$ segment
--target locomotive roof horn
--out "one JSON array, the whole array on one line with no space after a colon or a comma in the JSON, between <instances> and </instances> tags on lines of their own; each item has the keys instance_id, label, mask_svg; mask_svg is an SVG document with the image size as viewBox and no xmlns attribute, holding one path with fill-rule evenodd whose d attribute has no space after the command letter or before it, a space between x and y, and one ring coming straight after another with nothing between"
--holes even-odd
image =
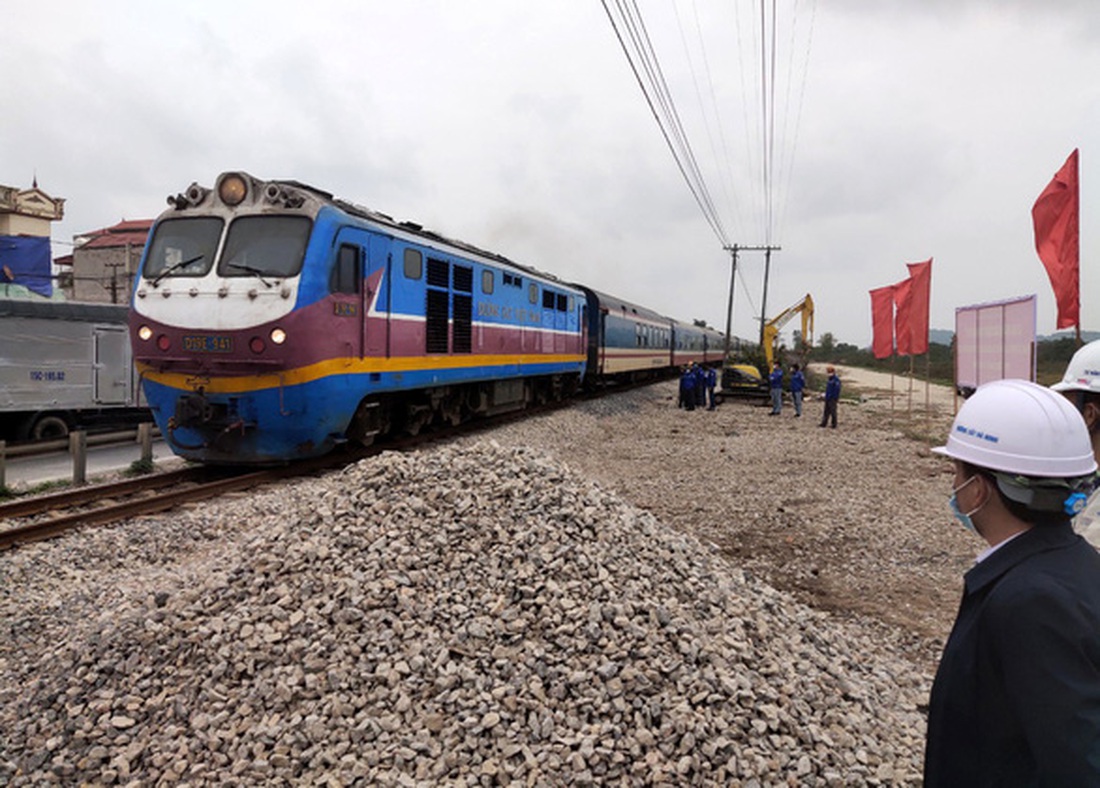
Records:
<instances>
[{"instance_id":1,"label":"locomotive roof horn","mask_svg":"<svg viewBox=\"0 0 1100 788\"><path fill-rule=\"evenodd\" d=\"M283 183L272 182L268 184L264 191L264 195L265 199L268 203L280 205L290 209L298 208L302 206L305 200L304 196L295 189Z\"/></svg>"},{"instance_id":2,"label":"locomotive roof horn","mask_svg":"<svg viewBox=\"0 0 1100 788\"><path fill-rule=\"evenodd\" d=\"M167 199L168 204L179 210L200 205L206 198L209 194L210 190L195 183L192 183L185 192L174 196L169 196Z\"/></svg>"}]
</instances>

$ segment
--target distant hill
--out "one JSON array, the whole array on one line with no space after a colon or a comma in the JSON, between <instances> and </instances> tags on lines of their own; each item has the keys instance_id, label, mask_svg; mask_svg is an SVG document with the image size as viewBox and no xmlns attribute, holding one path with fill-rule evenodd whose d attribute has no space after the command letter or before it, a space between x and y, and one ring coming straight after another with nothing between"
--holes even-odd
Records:
<instances>
[{"instance_id":1,"label":"distant hill","mask_svg":"<svg viewBox=\"0 0 1100 788\"><path fill-rule=\"evenodd\" d=\"M954 331L941 329L929 329L929 343L950 346L954 335ZM1038 335L1037 340L1041 342L1055 341L1068 338L1072 338L1074 335L1072 331L1064 331L1045 335ZM1082 341L1085 343L1100 339L1100 332L1096 331L1081 331Z\"/></svg>"}]
</instances>

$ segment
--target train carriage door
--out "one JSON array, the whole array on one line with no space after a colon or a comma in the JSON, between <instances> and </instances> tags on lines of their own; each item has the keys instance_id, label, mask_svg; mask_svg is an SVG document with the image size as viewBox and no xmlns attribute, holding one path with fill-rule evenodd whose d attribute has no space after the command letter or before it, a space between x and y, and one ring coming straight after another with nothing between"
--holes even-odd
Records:
<instances>
[{"instance_id":1,"label":"train carriage door","mask_svg":"<svg viewBox=\"0 0 1100 788\"><path fill-rule=\"evenodd\" d=\"M599 314L598 347L598 372L601 376L607 372L607 328L608 310L601 308Z\"/></svg>"},{"instance_id":2,"label":"train carriage door","mask_svg":"<svg viewBox=\"0 0 1100 788\"><path fill-rule=\"evenodd\" d=\"M391 237L371 234L367 248L364 275L364 319L363 323L365 356L384 357L389 356L390 317L390 263Z\"/></svg>"}]
</instances>

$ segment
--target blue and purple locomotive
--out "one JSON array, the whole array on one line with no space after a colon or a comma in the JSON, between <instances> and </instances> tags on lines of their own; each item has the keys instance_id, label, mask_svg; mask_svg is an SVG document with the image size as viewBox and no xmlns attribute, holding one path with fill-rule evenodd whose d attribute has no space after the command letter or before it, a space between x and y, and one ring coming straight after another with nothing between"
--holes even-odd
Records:
<instances>
[{"instance_id":1,"label":"blue and purple locomotive","mask_svg":"<svg viewBox=\"0 0 1100 788\"><path fill-rule=\"evenodd\" d=\"M155 221L135 283L130 320L131 339L147 402L174 452L185 458L208 463L274 463L322 454L349 440L367 444L380 434L415 433L432 422L452 423L572 396L588 383L664 373L687 360L718 364L723 354L715 332L680 323L633 305L371 210L294 181L262 181L242 172L222 173L212 190L195 184L169 200L170 208Z\"/></svg>"}]
</instances>

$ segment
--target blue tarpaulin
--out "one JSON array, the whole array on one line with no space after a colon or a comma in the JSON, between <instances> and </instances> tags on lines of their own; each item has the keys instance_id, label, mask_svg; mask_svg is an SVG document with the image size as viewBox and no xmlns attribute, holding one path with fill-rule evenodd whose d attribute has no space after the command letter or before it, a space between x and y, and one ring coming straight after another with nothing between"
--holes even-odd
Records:
<instances>
[{"instance_id":1,"label":"blue tarpaulin","mask_svg":"<svg viewBox=\"0 0 1100 788\"><path fill-rule=\"evenodd\" d=\"M0 282L9 282L21 285L32 291L49 298L53 295L50 239L41 237L13 236L0 236Z\"/></svg>"}]
</instances>

